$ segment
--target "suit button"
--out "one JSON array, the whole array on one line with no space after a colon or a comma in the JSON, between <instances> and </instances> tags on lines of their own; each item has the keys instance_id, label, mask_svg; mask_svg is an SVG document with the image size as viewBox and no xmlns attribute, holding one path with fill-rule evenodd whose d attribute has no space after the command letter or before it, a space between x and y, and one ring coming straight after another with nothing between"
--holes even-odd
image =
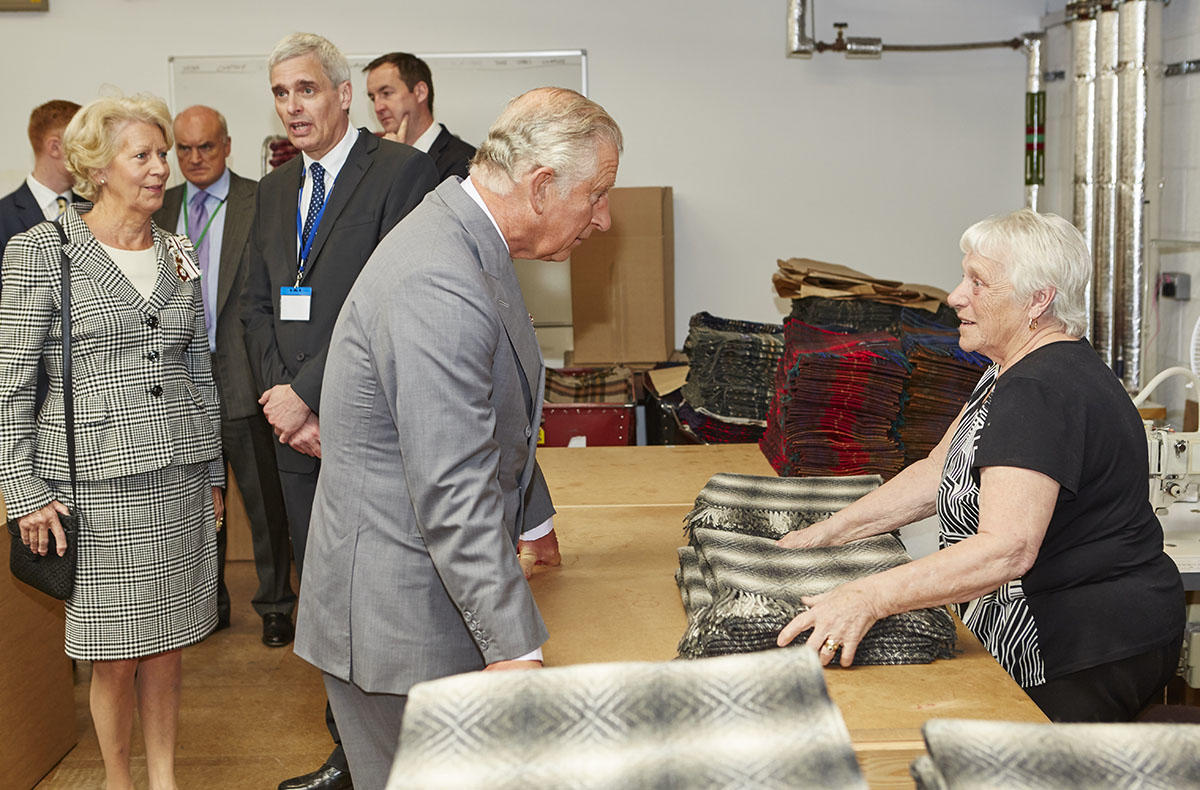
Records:
<instances>
[{"instance_id":1,"label":"suit button","mask_svg":"<svg viewBox=\"0 0 1200 790\"><path fill-rule=\"evenodd\" d=\"M159 326L159 320L157 316L149 316L145 322L149 328L154 329Z\"/></svg>"},{"instance_id":2,"label":"suit button","mask_svg":"<svg viewBox=\"0 0 1200 790\"><path fill-rule=\"evenodd\" d=\"M160 385L154 385L149 391L151 395L155 397L159 397L162 395L163 389Z\"/></svg>"},{"instance_id":3,"label":"suit button","mask_svg":"<svg viewBox=\"0 0 1200 790\"><path fill-rule=\"evenodd\" d=\"M530 426L526 426L524 432L526 438L530 438L532 434L532 430Z\"/></svg>"},{"instance_id":4,"label":"suit button","mask_svg":"<svg viewBox=\"0 0 1200 790\"><path fill-rule=\"evenodd\" d=\"M302 362L305 360L306 356L304 352L298 352L296 355L296 359L298 362Z\"/></svg>"},{"instance_id":5,"label":"suit button","mask_svg":"<svg viewBox=\"0 0 1200 790\"><path fill-rule=\"evenodd\" d=\"M150 351L145 358L149 361L154 362L159 359L159 353L156 351Z\"/></svg>"}]
</instances>

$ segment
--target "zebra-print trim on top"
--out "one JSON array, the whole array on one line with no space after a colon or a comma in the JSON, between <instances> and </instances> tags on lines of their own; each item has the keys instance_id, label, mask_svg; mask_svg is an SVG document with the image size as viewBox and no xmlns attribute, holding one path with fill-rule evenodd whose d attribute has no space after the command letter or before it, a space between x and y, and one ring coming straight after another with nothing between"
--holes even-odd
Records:
<instances>
[{"instance_id":1,"label":"zebra-print trim on top","mask_svg":"<svg viewBox=\"0 0 1200 790\"><path fill-rule=\"evenodd\" d=\"M1024 596L1021 579L1016 579L981 597L955 607L960 618L1004 668L1023 688L1045 683L1045 672L1039 645L1037 626ZM986 420L989 398L998 373L998 366L992 365L984 373L971 395L961 421L952 438L947 454L937 498L937 510L941 524L939 539L942 549L977 534L979 518L979 486L971 473L979 432Z\"/></svg>"}]
</instances>

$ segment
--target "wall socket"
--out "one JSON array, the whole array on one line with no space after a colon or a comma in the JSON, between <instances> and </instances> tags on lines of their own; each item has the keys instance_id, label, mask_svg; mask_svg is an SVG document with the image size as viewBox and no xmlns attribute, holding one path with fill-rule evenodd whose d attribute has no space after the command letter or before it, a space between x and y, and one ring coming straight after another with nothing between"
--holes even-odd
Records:
<instances>
[{"instance_id":1,"label":"wall socket","mask_svg":"<svg viewBox=\"0 0 1200 790\"><path fill-rule=\"evenodd\" d=\"M1190 274L1182 272L1162 272L1159 279L1159 293L1164 298L1179 300L1183 301L1190 300Z\"/></svg>"}]
</instances>

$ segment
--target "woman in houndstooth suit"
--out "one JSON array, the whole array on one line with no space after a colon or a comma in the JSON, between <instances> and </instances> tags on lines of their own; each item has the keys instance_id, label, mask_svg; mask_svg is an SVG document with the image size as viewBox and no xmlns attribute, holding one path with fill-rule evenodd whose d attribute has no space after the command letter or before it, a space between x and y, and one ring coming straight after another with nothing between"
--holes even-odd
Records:
<instances>
[{"instance_id":1,"label":"woman in houndstooth suit","mask_svg":"<svg viewBox=\"0 0 1200 790\"><path fill-rule=\"evenodd\" d=\"M160 207L169 170L166 159L172 140L170 117L161 99L143 97L99 99L81 110L68 126L63 144L78 193L95 202L67 208L60 220L69 242L64 246L54 225L46 222L12 239L3 256L4 288L0 298L0 481L9 518L16 519L29 550L45 554L51 532L61 547L65 539L57 517L69 502L80 514L76 587L66 606L66 654L92 662L91 710L105 763L108 788L130 788L130 731L135 705L142 723L151 788L174 788L174 756L180 694L181 648L205 638L216 626L216 534L223 512L219 415L197 275L189 243L152 225L151 214ZM71 260L71 325L77 482L74 495L69 480L63 406L60 261L63 251ZM34 402L39 361L49 374L50 391L40 408Z\"/></svg>"}]
</instances>

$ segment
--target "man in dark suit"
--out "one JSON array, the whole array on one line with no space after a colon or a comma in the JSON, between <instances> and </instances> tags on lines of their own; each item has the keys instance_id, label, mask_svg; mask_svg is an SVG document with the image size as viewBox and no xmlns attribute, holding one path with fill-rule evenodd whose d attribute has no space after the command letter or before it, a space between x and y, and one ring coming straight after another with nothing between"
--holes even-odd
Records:
<instances>
[{"instance_id":1,"label":"man in dark suit","mask_svg":"<svg viewBox=\"0 0 1200 790\"><path fill-rule=\"evenodd\" d=\"M333 327L347 293L379 241L437 184L437 173L428 155L350 126L348 112L352 99L349 64L333 44L318 35L296 33L283 38L269 57L270 82L277 112L291 142L302 154L262 178L247 259L249 283L244 310L247 346L263 392L259 401L279 440L276 448L297 570L303 586L303 562L313 498L320 469L320 409L322 378ZM281 790L343 788L351 786L344 754L339 743L320 770L280 783ZM336 744L336 726L327 708L327 721Z\"/></svg>"},{"instance_id":2,"label":"man in dark suit","mask_svg":"<svg viewBox=\"0 0 1200 790\"><path fill-rule=\"evenodd\" d=\"M443 124L435 123L433 113L434 90L430 67L420 58L410 53L392 52L374 59L363 70L367 75L367 94L387 139L408 144L429 154L437 167L439 182L453 174L466 179L470 162L476 152L475 148L451 133Z\"/></svg>"},{"instance_id":3,"label":"man in dark suit","mask_svg":"<svg viewBox=\"0 0 1200 790\"><path fill-rule=\"evenodd\" d=\"M259 587L251 602L263 621L262 640L267 646L280 647L292 641L291 615L297 599L290 585L290 549L286 515L275 458L273 434L258 405L259 394L246 350L240 305L246 278L243 261L255 208L256 182L233 173L225 165L232 146L225 118L211 107L195 106L182 111L174 120L175 147L180 170L187 182L168 190L154 220L163 228L190 237L200 258L204 304L214 374L221 397L223 452L235 475L248 514ZM218 629L230 625L230 599L224 580L226 531L218 532Z\"/></svg>"},{"instance_id":4,"label":"man in dark suit","mask_svg":"<svg viewBox=\"0 0 1200 790\"><path fill-rule=\"evenodd\" d=\"M28 133L34 154L34 168L23 184L13 192L0 199L0 257L12 236L29 229L41 222L58 218L69 202L78 199L72 191L74 179L66 169L62 139L65 128L81 105L63 100L52 100L35 108L30 117Z\"/></svg>"}]
</instances>

